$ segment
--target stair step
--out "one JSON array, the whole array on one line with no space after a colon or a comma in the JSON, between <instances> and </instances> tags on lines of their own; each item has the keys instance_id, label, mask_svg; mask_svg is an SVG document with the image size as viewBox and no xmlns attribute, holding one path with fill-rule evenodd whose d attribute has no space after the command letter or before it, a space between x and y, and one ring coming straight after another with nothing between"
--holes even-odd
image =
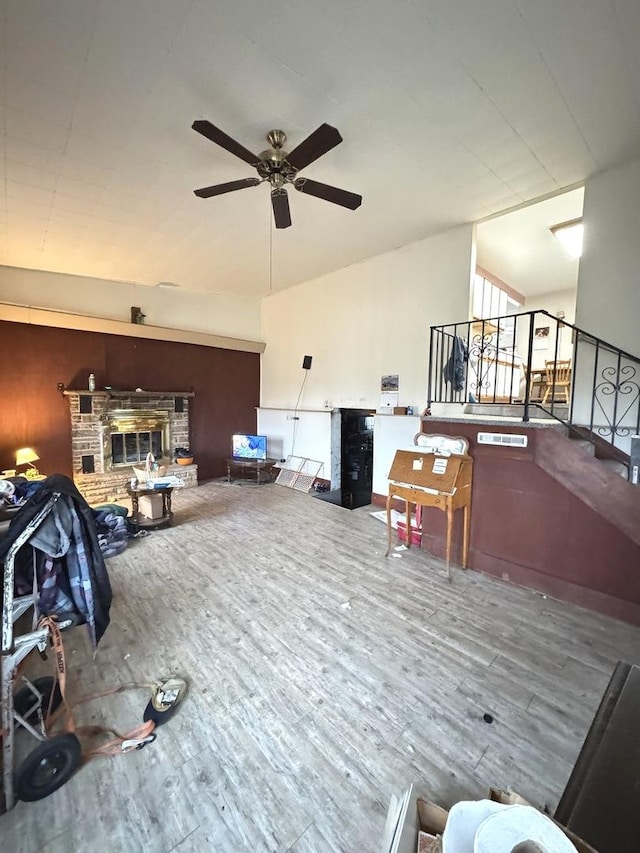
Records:
<instances>
[{"instance_id":1,"label":"stair step","mask_svg":"<svg viewBox=\"0 0 640 853\"><path fill-rule=\"evenodd\" d=\"M595 445L587 439L575 438L573 436L569 436L574 445L578 446L585 450L590 456L595 456Z\"/></svg>"},{"instance_id":2,"label":"stair step","mask_svg":"<svg viewBox=\"0 0 640 853\"><path fill-rule=\"evenodd\" d=\"M509 417L522 419L524 414L524 404L506 404L502 403L490 404L480 404L476 403L466 405L464 410L465 414L469 414L477 416L496 417ZM529 418L538 420L541 419L553 421L568 419L569 407L565 405L554 405L553 411L554 415L553 417L545 411L532 404L529 409Z\"/></svg>"},{"instance_id":3,"label":"stair step","mask_svg":"<svg viewBox=\"0 0 640 853\"><path fill-rule=\"evenodd\" d=\"M622 462L616 460L610 459L601 459L597 460L602 464L606 465L612 472L616 473L624 479L628 481L628 467Z\"/></svg>"}]
</instances>

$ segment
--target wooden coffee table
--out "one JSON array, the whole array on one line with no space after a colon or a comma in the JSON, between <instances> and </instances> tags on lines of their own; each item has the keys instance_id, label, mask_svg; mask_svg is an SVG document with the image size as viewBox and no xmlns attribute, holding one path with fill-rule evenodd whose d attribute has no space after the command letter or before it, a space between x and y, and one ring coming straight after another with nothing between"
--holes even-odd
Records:
<instances>
[{"instance_id":1,"label":"wooden coffee table","mask_svg":"<svg viewBox=\"0 0 640 853\"><path fill-rule=\"evenodd\" d=\"M132 505L132 519L139 527L147 529L157 529L170 526L173 516L171 501L173 487L151 488L144 486L138 486L133 488L128 484L126 490L131 499ZM152 495L162 495L162 516L155 519L150 519L140 513L139 508L139 498L143 496L149 496Z\"/></svg>"}]
</instances>

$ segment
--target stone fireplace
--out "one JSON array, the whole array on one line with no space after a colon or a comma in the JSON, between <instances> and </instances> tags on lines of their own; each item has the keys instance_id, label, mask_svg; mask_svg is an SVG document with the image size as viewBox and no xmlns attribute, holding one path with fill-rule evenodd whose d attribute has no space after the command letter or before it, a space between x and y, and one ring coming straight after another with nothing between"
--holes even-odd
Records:
<instances>
[{"instance_id":1,"label":"stone fireplace","mask_svg":"<svg viewBox=\"0 0 640 853\"><path fill-rule=\"evenodd\" d=\"M148 452L168 468L167 473L178 476L186 486L197 486L197 465L182 466L172 462L175 448L189 446L189 403L194 394L189 392L105 391L89 392L68 390L63 393L69 399L72 437L72 460L75 485L90 504L126 497L126 486L133 474L133 466L144 467Z\"/></svg>"}]
</instances>

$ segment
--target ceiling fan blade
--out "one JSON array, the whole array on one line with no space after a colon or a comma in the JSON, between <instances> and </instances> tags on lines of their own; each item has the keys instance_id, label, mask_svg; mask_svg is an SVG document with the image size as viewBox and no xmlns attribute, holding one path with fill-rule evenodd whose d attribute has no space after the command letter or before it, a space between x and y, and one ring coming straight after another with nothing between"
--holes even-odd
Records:
<instances>
[{"instance_id":1,"label":"ceiling fan blade","mask_svg":"<svg viewBox=\"0 0 640 853\"><path fill-rule=\"evenodd\" d=\"M291 152L287 156L286 160L292 167L298 171L302 169L319 158L323 155L342 142L342 137L336 128L324 123L312 133Z\"/></svg>"},{"instance_id":2,"label":"ceiling fan blade","mask_svg":"<svg viewBox=\"0 0 640 853\"><path fill-rule=\"evenodd\" d=\"M261 183L261 179L257 178L246 178L243 179L202 188L194 191L195 195L201 198L208 198L241 189L256 186Z\"/></svg>"},{"instance_id":3,"label":"ceiling fan blade","mask_svg":"<svg viewBox=\"0 0 640 853\"><path fill-rule=\"evenodd\" d=\"M195 120L192 125L193 129L211 141L220 146L249 164L255 167L259 164L260 158L226 134L207 120Z\"/></svg>"},{"instance_id":4,"label":"ceiling fan blade","mask_svg":"<svg viewBox=\"0 0 640 853\"><path fill-rule=\"evenodd\" d=\"M362 196L347 191L342 189L301 177L296 179L294 182L295 189L302 192L347 208L353 210L357 209L362 204Z\"/></svg>"},{"instance_id":5,"label":"ceiling fan blade","mask_svg":"<svg viewBox=\"0 0 640 853\"><path fill-rule=\"evenodd\" d=\"M291 222L290 210L289 206L288 195L284 188L279 188L271 190L271 197L274 217L276 228L280 229L290 227L292 223Z\"/></svg>"}]
</instances>

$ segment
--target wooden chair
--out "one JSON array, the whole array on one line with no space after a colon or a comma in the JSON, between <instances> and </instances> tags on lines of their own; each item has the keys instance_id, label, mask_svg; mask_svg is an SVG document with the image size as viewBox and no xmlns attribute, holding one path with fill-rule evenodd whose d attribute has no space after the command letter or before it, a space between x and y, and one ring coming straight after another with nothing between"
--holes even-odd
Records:
<instances>
[{"instance_id":1,"label":"wooden chair","mask_svg":"<svg viewBox=\"0 0 640 853\"><path fill-rule=\"evenodd\" d=\"M555 398L555 394L560 388L564 393L564 402L569 403L569 391L571 380L571 360L545 361L545 382L546 386L542 402L543 405L547 403L549 397Z\"/></svg>"}]
</instances>

